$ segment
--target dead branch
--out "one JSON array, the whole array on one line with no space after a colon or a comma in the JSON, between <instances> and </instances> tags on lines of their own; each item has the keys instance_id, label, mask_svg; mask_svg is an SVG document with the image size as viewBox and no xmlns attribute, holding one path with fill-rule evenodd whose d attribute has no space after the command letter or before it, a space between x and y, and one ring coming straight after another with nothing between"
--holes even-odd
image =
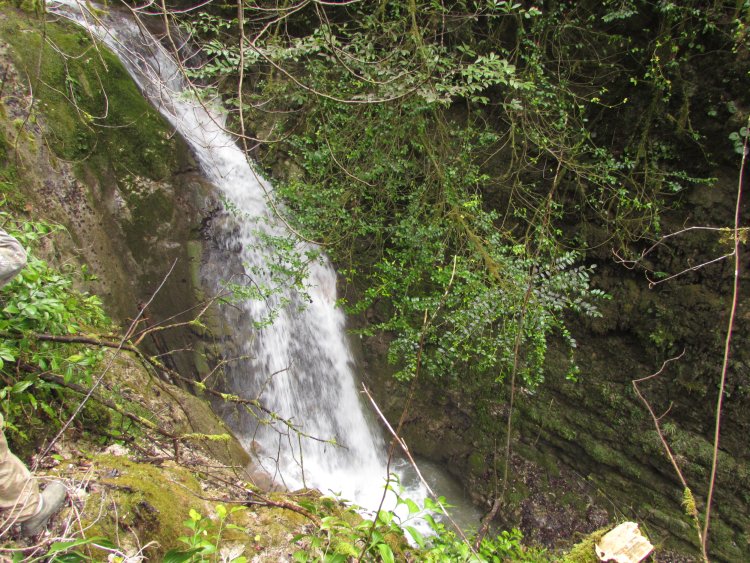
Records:
<instances>
[{"instance_id":1,"label":"dead branch","mask_svg":"<svg viewBox=\"0 0 750 563\"><path fill-rule=\"evenodd\" d=\"M410 450L404 440L400 437L389 423L365 385L363 383L362 387L363 391L370 401L377 414L405 455L414 469L420 481L440 508L443 514L455 528L458 534L464 542L471 550L474 555L478 556L470 542L461 529L452 518L443 504L424 478L411 454Z\"/></svg>"},{"instance_id":2,"label":"dead branch","mask_svg":"<svg viewBox=\"0 0 750 563\"><path fill-rule=\"evenodd\" d=\"M715 488L723 402L727 377L731 344L739 298L740 266L740 246L741 238L740 234L741 206L743 182L748 150L748 136L744 137L742 158L738 178L733 233L734 258L733 289L729 317L727 327L715 418L715 424L711 471L706 502L706 511L703 531L702 548L704 558L707 559L708 536L713 495ZM750 127L750 116L746 124Z\"/></svg>"},{"instance_id":3,"label":"dead branch","mask_svg":"<svg viewBox=\"0 0 750 563\"><path fill-rule=\"evenodd\" d=\"M687 494L690 490L686 480L668 443L661 429L660 420L665 415L657 416L651 405L639 389L638 384L648 381L657 377L663 373L667 365L682 358L686 354L684 349L678 356L665 360L658 371L648 376L630 381L631 382L637 395L644 404L650 415L654 423L655 428L661 442L664 450L675 472L683 487L683 495ZM690 514L693 519L699 543L703 549L704 542L697 511L692 510ZM704 551L703 558L707 563L708 559ZM688 494L692 495L692 491Z\"/></svg>"}]
</instances>

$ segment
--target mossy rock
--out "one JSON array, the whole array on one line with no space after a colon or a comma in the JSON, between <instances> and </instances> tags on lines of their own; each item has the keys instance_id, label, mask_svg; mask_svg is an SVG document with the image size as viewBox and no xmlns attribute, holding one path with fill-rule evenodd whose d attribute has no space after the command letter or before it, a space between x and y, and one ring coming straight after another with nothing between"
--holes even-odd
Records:
<instances>
[{"instance_id":1,"label":"mossy rock","mask_svg":"<svg viewBox=\"0 0 750 563\"><path fill-rule=\"evenodd\" d=\"M483 474L487 470L487 466L485 458L483 454L477 451L475 451L469 455L467 462L469 470L472 475L478 476Z\"/></svg>"},{"instance_id":2,"label":"mossy rock","mask_svg":"<svg viewBox=\"0 0 750 563\"><path fill-rule=\"evenodd\" d=\"M57 156L67 161L80 162L103 171L113 166L123 174L135 170L153 180L163 179L171 173L176 161L176 145L171 130L159 114L146 101L120 62L107 48L95 48L87 31L65 20L45 22L7 7L3 8L4 17L0 21L0 39L12 47L12 54L18 68L25 70L30 79L37 101L35 108L46 117L45 140Z\"/></svg>"},{"instance_id":3,"label":"mossy rock","mask_svg":"<svg viewBox=\"0 0 750 563\"><path fill-rule=\"evenodd\" d=\"M573 547L569 552L562 557L562 563L598 563L599 561L595 549L596 545L601 539L611 528L604 528L591 533Z\"/></svg>"},{"instance_id":4,"label":"mossy rock","mask_svg":"<svg viewBox=\"0 0 750 563\"><path fill-rule=\"evenodd\" d=\"M92 482L79 518L87 538L104 537L117 546L120 551L132 554L142 549L148 560L159 561L169 550L186 551L189 547L181 538L189 539L195 532L186 524L191 520L206 528L205 534L200 533L198 539L214 543L219 550L235 548L258 561L286 560L297 549L293 542L294 535L303 531L309 520L294 511L275 507L249 507L230 502L226 504L209 498L199 477L187 469L172 462L165 462L158 465L136 462L125 457L104 454L93 457L88 478ZM221 524L220 510L229 514ZM286 495L277 500L295 501ZM94 560L101 560L94 552Z\"/></svg>"},{"instance_id":5,"label":"mossy rock","mask_svg":"<svg viewBox=\"0 0 750 563\"><path fill-rule=\"evenodd\" d=\"M191 442L213 458L233 468L246 478L251 478L246 472L251 463L250 457L223 421L215 414L206 400L191 394L183 389L159 380L154 379L136 359L128 354L123 353L117 356L109 381L115 394L128 390L132 390L141 397L141 402L147 410L168 412L172 425L171 431L176 434L192 434L196 436ZM218 436L225 436L225 439L210 439Z\"/></svg>"},{"instance_id":6,"label":"mossy rock","mask_svg":"<svg viewBox=\"0 0 750 563\"><path fill-rule=\"evenodd\" d=\"M90 526L88 537L102 536L113 541L121 534L120 530L129 530L142 545L151 542L157 542L148 552L151 557L163 554L166 550L180 545L177 538L184 535L186 531L183 522L187 517L191 508L202 508L200 485L190 472L179 466L167 463L158 467L150 464L137 463L126 458L109 455L100 455L93 459L97 484L92 493L87 497L81 516L83 527Z\"/></svg>"}]
</instances>

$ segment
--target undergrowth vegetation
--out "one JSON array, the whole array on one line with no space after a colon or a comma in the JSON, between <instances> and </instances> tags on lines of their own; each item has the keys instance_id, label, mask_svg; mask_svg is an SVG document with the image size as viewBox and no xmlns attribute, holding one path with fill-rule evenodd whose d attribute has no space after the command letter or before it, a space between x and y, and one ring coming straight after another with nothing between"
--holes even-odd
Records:
<instances>
[{"instance_id":1,"label":"undergrowth vegetation","mask_svg":"<svg viewBox=\"0 0 750 563\"><path fill-rule=\"evenodd\" d=\"M290 558L297 563L346 563L352 561L376 561L386 563L402 561L497 563L508 561L534 563L550 562L550 556L545 550L523 546L521 533L517 530L505 531L494 537L484 537L477 549L433 515L439 512L438 503L447 506L443 497L436 502L428 498L422 508L410 500L398 496L398 506L407 508L409 513L402 517L389 510L380 511L375 522L363 519L356 506L344 506L338 499L323 497L299 502L299 506L307 511L314 523L305 532L294 535L291 541L296 548ZM215 515L204 516L192 509L184 525L190 531L179 539L187 548L171 550L165 554L164 561L171 563L221 561L243 563L249 560L243 554L243 550L223 537L227 531L243 529L233 522L238 514L248 509L240 506L229 508L221 504L215 506Z\"/></svg>"},{"instance_id":2,"label":"undergrowth vegetation","mask_svg":"<svg viewBox=\"0 0 750 563\"><path fill-rule=\"evenodd\" d=\"M103 310L101 300L75 288L76 274L72 265L64 270L54 268L35 254L34 247L39 240L52 235L59 228L40 222L15 220L5 211L0 216L7 231L18 239L28 251L27 267L2 291L0 317L0 406L12 441L29 439L28 429L60 424L68 405L65 399L66 390L47 375L58 376L65 383L89 386L102 358L102 351L99 347L64 342L65 338L89 334L93 331L102 334L110 328L110 322Z\"/></svg>"}]
</instances>

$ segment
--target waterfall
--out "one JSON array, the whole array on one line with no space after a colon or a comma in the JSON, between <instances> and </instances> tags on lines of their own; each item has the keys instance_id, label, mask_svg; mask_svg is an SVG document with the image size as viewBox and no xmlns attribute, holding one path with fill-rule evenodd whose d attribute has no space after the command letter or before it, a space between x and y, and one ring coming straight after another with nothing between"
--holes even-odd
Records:
<instances>
[{"instance_id":1,"label":"waterfall","mask_svg":"<svg viewBox=\"0 0 750 563\"><path fill-rule=\"evenodd\" d=\"M292 420L304 433L336 444L298 438L294 433L279 434L284 425L260 425L247 414L233 425L249 451L255 450L260 463L286 487L293 490L304 485L335 493L362 506L374 509L378 504L386 478L385 445L378 428L369 421L358 393L353 359L345 330L345 317L336 306L336 274L327 258L312 244L297 240L295 244L299 255L318 254L309 265L305 292L283 286L266 298L242 301L247 326L237 326L235 336L244 354L252 358L231 368L227 379L232 393L251 399L262 391L261 402L281 417ZM54 9L88 28L118 55L147 98L189 143L207 179L215 185L236 215L236 223L228 234L252 283L272 287L276 282L267 270L278 259L268 237L290 237L268 202L271 186L257 174L224 126L224 113L199 101L169 52L131 17L114 11L98 20L83 4L72 1ZM259 330L251 323L268 317L274 311L273 321ZM213 272L218 277L226 272Z\"/></svg>"}]
</instances>

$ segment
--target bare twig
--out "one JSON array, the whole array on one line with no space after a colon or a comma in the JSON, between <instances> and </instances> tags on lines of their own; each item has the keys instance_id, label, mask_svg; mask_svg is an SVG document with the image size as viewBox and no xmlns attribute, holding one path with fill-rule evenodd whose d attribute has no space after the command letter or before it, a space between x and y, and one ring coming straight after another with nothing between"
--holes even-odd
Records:
<instances>
[{"instance_id":1,"label":"bare twig","mask_svg":"<svg viewBox=\"0 0 750 563\"><path fill-rule=\"evenodd\" d=\"M679 230L664 236L646 250L635 260L629 260L621 256L616 250L612 250L615 262L630 270L634 269L641 264L646 257L658 247L670 239L677 236L692 232L708 232L731 233L737 234L742 231L746 231L749 229L745 228L735 230L724 227L690 226ZM651 279L648 274L648 270L646 267L646 277L649 283L649 288L670 281L687 273L699 270L705 267L722 261L735 255L734 251L709 260L696 265L685 268L679 272L662 279L656 280Z\"/></svg>"},{"instance_id":2,"label":"bare twig","mask_svg":"<svg viewBox=\"0 0 750 563\"><path fill-rule=\"evenodd\" d=\"M637 395L645 405L651 416L660 440L669 459L680 481L684 488L689 487L680 468L661 430L660 421L664 416L657 416L651 405L642 393L637 385L655 378L662 374L667 365L682 358L686 354L684 349L678 356L670 358L664 361L661 367L657 372L645 377L633 380L631 382Z\"/></svg>"},{"instance_id":3,"label":"bare twig","mask_svg":"<svg viewBox=\"0 0 750 563\"><path fill-rule=\"evenodd\" d=\"M683 497L688 496L692 497L692 492L661 429L660 421L666 413L657 416L651 405L642 393L637 385L655 378L662 374L667 365L682 358L686 354L684 349L678 356L665 360L658 371L648 376L631 381L637 395L645 405L654 423L655 428L665 452L681 483L683 488ZM703 537L697 511L694 507L685 507L692 518L700 546L703 553L703 560L707 562L708 560L705 550Z\"/></svg>"},{"instance_id":4,"label":"bare twig","mask_svg":"<svg viewBox=\"0 0 750 563\"><path fill-rule=\"evenodd\" d=\"M655 286L672 280L689 272L696 271L714 263L719 262L727 258L734 256L734 253L730 253L701 263L695 266L689 267L675 274L660 280L652 280L646 272L646 277L649 283L649 288L653 288Z\"/></svg>"},{"instance_id":5,"label":"bare twig","mask_svg":"<svg viewBox=\"0 0 750 563\"><path fill-rule=\"evenodd\" d=\"M733 239L734 247L734 267L733 288L729 319L727 327L715 418L714 441L713 445L712 464L708 487L702 544L703 558L707 558L709 528L713 496L715 488L723 402L728 370L731 342L738 304L740 273L740 228L741 206L743 183L748 150L748 136L744 136L743 151L738 179L735 210ZM746 125L750 126L750 116Z\"/></svg>"},{"instance_id":6,"label":"bare twig","mask_svg":"<svg viewBox=\"0 0 750 563\"><path fill-rule=\"evenodd\" d=\"M405 442L396 432L387 420L367 388L363 383L362 387L363 391L370 401L378 416L386 427L396 443L397 443L417 474L420 481L440 508L443 514L453 526L463 541L470 549L476 557L477 553L471 543L456 522L452 518L443 504L424 478L411 454L410 450Z\"/></svg>"}]
</instances>

